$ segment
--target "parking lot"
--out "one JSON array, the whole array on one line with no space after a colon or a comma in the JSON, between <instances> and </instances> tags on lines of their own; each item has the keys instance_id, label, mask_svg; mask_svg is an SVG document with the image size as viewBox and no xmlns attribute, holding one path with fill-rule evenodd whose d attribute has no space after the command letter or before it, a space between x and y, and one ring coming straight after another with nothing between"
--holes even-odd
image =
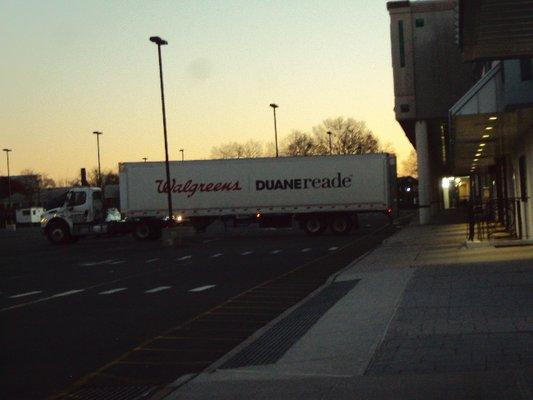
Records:
<instances>
[{"instance_id":1,"label":"parking lot","mask_svg":"<svg viewBox=\"0 0 533 400\"><path fill-rule=\"evenodd\" d=\"M388 221L383 215L369 215L361 218L361 228L350 236L335 236L328 234L317 237L306 236L298 230L286 229L226 228L214 225L207 233L184 238L180 246L165 247L159 242L137 242L129 236L85 239L73 245L53 246L34 228L19 229L15 232L1 231L1 266L0 308L2 319L2 392L9 398L43 398L63 390L84 377L115 361L126 353L173 327L179 326L221 305L227 300L296 269L305 271L308 265L328 264L328 268L341 269L352 256L375 244L372 232L382 232ZM341 250L351 248L351 254L335 258ZM303 297L314 285L298 294Z\"/></svg>"}]
</instances>

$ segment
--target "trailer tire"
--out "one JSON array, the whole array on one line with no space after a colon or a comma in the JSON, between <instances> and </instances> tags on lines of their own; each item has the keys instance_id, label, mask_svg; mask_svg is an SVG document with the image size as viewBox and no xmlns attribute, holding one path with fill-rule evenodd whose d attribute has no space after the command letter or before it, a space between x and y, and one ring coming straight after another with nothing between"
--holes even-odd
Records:
<instances>
[{"instance_id":1,"label":"trailer tire","mask_svg":"<svg viewBox=\"0 0 533 400\"><path fill-rule=\"evenodd\" d=\"M68 226L66 223L58 221L50 223L46 230L47 237L50 242L56 245L65 244L71 242L71 237Z\"/></svg>"},{"instance_id":2,"label":"trailer tire","mask_svg":"<svg viewBox=\"0 0 533 400\"><path fill-rule=\"evenodd\" d=\"M150 224L144 221L139 221L141 222L136 223L134 228L133 231L133 236L136 240L141 241L145 241L150 239L153 233Z\"/></svg>"},{"instance_id":3,"label":"trailer tire","mask_svg":"<svg viewBox=\"0 0 533 400\"><path fill-rule=\"evenodd\" d=\"M305 218L302 223L302 227L307 234L311 236L316 236L322 234L327 227L324 218L317 215L312 215Z\"/></svg>"},{"instance_id":4,"label":"trailer tire","mask_svg":"<svg viewBox=\"0 0 533 400\"><path fill-rule=\"evenodd\" d=\"M352 230L353 224L352 218L348 215L338 215L333 217L330 223L330 229L333 234L338 235L346 235Z\"/></svg>"}]
</instances>

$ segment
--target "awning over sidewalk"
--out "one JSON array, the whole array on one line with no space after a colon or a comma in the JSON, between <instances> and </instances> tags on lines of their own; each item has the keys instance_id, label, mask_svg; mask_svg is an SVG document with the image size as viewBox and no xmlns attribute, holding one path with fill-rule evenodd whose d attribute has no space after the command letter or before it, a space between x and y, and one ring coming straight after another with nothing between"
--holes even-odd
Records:
<instances>
[{"instance_id":1,"label":"awning over sidewalk","mask_svg":"<svg viewBox=\"0 0 533 400\"><path fill-rule=\"evenodd\" d=\"M493 165L501 150L501 146L497 146L499 138L503 137L504 125L502 119L504 111L503 77L502 64L498 64L485 75L462 97L453 105L449 112L452 171L455 175L466 175L488 166Z\"/></svg>"}]
</instances>

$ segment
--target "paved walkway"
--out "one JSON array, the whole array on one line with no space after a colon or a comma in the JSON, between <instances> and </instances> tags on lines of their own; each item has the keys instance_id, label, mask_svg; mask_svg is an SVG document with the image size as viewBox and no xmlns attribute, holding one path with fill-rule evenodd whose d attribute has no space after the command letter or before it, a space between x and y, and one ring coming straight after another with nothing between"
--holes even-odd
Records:
<instances>
[{"instance_id":1,"label":"paved walkway","mask_svg":"<svg viewBox=\"0 0 533 400\"><path fill-rule=\"evenodd\" d=\"M365 257L355 262L331 280L325 288L285 313L199 376L178 380L168 399L489 399L533 399L533 246L498 248L467 248L463 245L466 233L465 224L441 225L411 225L403 229Z\"/></svg>"}]
</instances>

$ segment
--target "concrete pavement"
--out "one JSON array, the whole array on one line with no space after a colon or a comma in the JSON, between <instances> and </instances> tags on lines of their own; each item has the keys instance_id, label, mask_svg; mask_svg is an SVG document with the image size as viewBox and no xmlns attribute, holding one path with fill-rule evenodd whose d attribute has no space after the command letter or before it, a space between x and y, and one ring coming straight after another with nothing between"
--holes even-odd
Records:
<instances>
[{"instance_id":1,"label":"concrete pavement","mask_svg":"<svg viewBox=\"0 0 533 400\"><path fill-rule=\"evenodd\" d=\"M466 224L411 225L401 230L376 249L331 278L326 286L282 315L198 376L182 378L175 383L176 388L167 399L378 399L531 399L533 391L533 246L498 248L491 247L469 248L465 246Z\"/></svg>"}]
</instances>

